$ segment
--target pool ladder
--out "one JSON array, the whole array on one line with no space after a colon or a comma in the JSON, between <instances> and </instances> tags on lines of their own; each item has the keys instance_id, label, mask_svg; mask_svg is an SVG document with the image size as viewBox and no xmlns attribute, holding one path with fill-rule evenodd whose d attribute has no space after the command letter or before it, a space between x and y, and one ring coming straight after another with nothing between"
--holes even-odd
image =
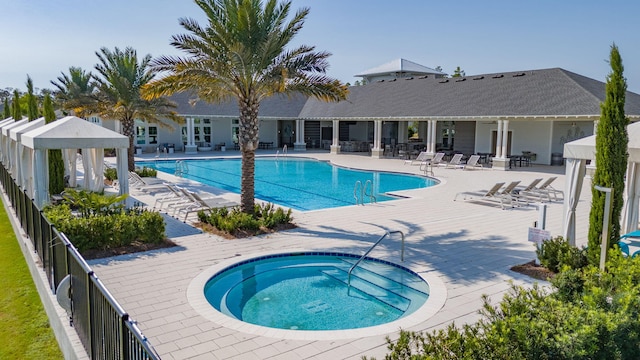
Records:
<instances>
[{"instance_id":1,"label":"pool ladder","mask_svg":"<svg viewBox=\"0 0 640 360\"><path fill-rule=\"evenodd\" d=\"M360 180L355 182L353 194L355 201L356 205L360 204L364 205L364 198L369 196L369 203L375 203L377 202L376 198L373 194L373 184L371 180L365 180L364 186ZM358 196L360 193L360 197Z\"/></svg>"},{"instance_id":2,"label":"pool ladder","mask_svg":"<svg viewBox=\"0 0 640 360\"><path fill-rule=\"evenodd\" d=\"M288 148L286 144L283 147L282 152L282 156L287 157L288 155ZM278 151L276 151L276 159L278 159L280 152Z\"/></svg>"},{"instance_id":3,"label":"pool ladder","mask_svg":"<svg viewBox=\"0 0 640 360\"><path fill-rule=\"evenodd\" d=\"M179 177L181 177L185 174L188 174L189 172L188 166L187 163L182 160L178 160L175 164L175 175Z\"/></svg>"},{"instance_id":4,"label":"pool ladder","mask_svg":"<svg viewBox=\"0 0 640 360\"><path fill-rule=\"evenodd\" d=\"M403 232L398 230L399 231L387 231L356 261L351 267L348 272L347 280L348 290L349 295L351 284L350 286L350 281L352 272L369 253L384 239L389 236L393 234L401 234L401 261L405 262L404 261L405 236Z\"/></svg>"}]
</instances>

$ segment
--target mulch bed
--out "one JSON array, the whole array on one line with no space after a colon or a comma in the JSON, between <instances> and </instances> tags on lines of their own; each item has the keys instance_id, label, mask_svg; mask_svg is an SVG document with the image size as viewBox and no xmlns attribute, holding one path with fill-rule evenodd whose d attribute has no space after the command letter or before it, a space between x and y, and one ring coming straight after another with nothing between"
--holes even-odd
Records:
<instances>
[{"instance_id":1,"label":"mulch bed","mask_svg":"<svg viewBox=\"0 0 640 360\"><path fill-rule=\"evenodd\" d=\"M174 242L167 238L160 243L148 243L134 242L130 245L110 249L100 250L96 249L83 251L81 254L86 260L97 259L140 252L173 247L177 245Z\"/></svg>"},{"instance_id":2,"label":"mulch bed","mask_svg":"<svg viewBox=\"0 0 640 360\"><path fill-rule=\"evenodd\" d=\"M553 278L556 274L550 270L543 266L535 263L535 259L527 263L511 267L512 271L520 273L536 279L541 280L547 281Z\"/></svg>"},{"instance_id":3,"label":"mulch bed","mask_svg":"<svg viewBox=\"0 0 640 360\"><path fill-rule=\"evenodd\" d=\"M239 230L234 233L230 233L225 231L220 230L210 224L201 222L196 222L194 226L206 232L222 237L226 239L236 239L249 237L259 235L273 233L281 231L289 230L297 227L298 226L292 223L285 224L281 224L272 229L267 228L263 227L255 231Z\"/></svg>"}]
</instances>

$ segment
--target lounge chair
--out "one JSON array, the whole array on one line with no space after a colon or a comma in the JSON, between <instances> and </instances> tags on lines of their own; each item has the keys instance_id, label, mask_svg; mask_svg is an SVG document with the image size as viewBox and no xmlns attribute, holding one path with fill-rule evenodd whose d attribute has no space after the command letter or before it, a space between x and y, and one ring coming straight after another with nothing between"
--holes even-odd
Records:
<instances>
[{"instance_id":1,"label":"lounge chair","mask_svg":"<svg viewBox=\"0 0 640 360\"><path fill-rule=\"evenodd\" d=\"M524 187L518 186L514 192L518 199L526 199L527 201L532 198L539 200L537 201L542 201L542 192L533 192L536 187L542 180L542 178L536 178L528 185Z\"/></svg>"},{"instance_id":2,"label":"lounge chair","mask_svg":"<svg viewBox=\"0 0 640 360\"><path fill-rule=\"evenodd\" d=\"M238 206L239 204L218 196L208 197L201 197L198 193L186 191L188 194L192 201L184 204L175 208L173 215L175 217L179 216L182 213L184 213L184 221L186 222L188 215L192 213L196 213L200 211L211 212L212 209L217 208Z\"/></svg>"},{"instance_id":3,"label":"lounge chair","mask_svg":"<svg viewBox=\"0 0 640 360\"><path fill-rule=\"evenodd\" d=\"M510 199L499 193L500 189L504 186L505 182L498 182L489 190L484 190L473 192L463 192L457 193L453 200L456 201L459 195L463 195L463 201L485 201L493 203L499 203L502 209L505 209L505 203L510 203Z\"/></svg>"},{"instance_id":4,"label":"lounge chair","mask_svg":"<svg viewBox=\"0 0 640 360\"><path fill-rule=\"evenodd\" d=\"M517 193L516 194L516 189L520 182L521 181L513 181L503 189L499 190L495 196L502 196L506 202L510 203L512 207L520 205Z\"/></svg>"},{"instance_id":5,"label":"lounge chair","mask_svg":"<svg viewBox=\"0 0 640 360\"><path fill-rule=\"evenodd\" d=\"M445 164L445 168L463 168L464 166L464 164L462 164L462 160L463 154L455 154L448 163Z\"/></svg>"},{"instance_id":6,"label":"lounge chair","mask_svg":"<svg viewBox=\"0 0 640 360\"><path fill-rule=\"evenodd\" d=\"M554 176L549 178L539 186L526 193L529 195L536 195L540 197L542 201L544 197L547 201L551 201L551 195L553 195L555 201L559 200L558 199L558 194L562 195L562 200L564 199L564 195L563 191L555 189L550 185L557 177Z\"/></svg>"},{"instance_id":7,"label":"lounge chair","mask_svg":"<svg viewBox=\"0 0 640 360\"><path fill-rule=\"evenodd\" d=\"M429 154L425 151L421 151L416 158L412 160L408 159L404 161L404 164L415 165L419 165L424 161L430 160L429 159Z\"/></svg>"},{"instance_id":8,"label":"lounge chair","mask_svg":"<svg viewBox=\"0 0 640 360\"><path fill-rule=\"evenodd\" d=\"M468 160L466 164L463 165L463 170L470 169L481 169L482 171L483 167L479 162L480 156L478 155L471 155Z\"/></svg>"},{"instance_id":9,"label":"lounge chair","mask_svg":"<svg viewBox=\"0 0 640 360\"><path fill-rule=\"evenodd\" d=\"M177 186L170 184L165 184L168 191L164 193L158 197L154 203L153 209L161 210L164 205L168 205L174 203L183 202L188 200L188 199L181 189Z\"/></svg>"}]
</instances>

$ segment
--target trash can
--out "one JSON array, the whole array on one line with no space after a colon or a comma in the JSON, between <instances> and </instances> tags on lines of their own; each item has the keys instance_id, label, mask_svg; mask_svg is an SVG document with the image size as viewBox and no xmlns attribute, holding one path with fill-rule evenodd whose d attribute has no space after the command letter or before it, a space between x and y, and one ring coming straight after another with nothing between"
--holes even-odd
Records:
<instances>
[{"instance_id":1,"label":"trash can","mask_svg":"<svg viewBox=\"0 0 640 360\"><path fill-rule=\"evenodd\" d=\"M135 148L135 154L137 155L141 155L142 153L142 148L137 146Z\"/></svg>"},{"instance_id":2,"label":"trash can","mask_svg":"<svg viewBox=\"0 0 640 360\"><path fill-rule=\"evenodd\" d=\"M173 154L175 150L175 145L171 143L172 144L168 144L167 149L168 147L168 152L169 154Z\"/></svg>"},{"instance_id":3,"label":"trash can","mask_svg":"<svg viewBox=\"0 0 640 360\"><path fill-rule=\"evenodd\" d=\"M553 166L559 166L563 165L564 162L563 155L562 153L552 153L551 164Z\"/></svg>"}]
</instances>

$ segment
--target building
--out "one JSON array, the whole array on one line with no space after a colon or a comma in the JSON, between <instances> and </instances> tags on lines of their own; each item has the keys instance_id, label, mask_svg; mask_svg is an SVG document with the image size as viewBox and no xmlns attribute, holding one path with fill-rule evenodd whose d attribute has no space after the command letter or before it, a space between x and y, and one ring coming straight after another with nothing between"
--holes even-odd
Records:
<instances>
[{"instance_id":1,"label":"building","mask_svg":"<svg viewBox=\"0 0 640 360\"><path fill-rule=\"evenodd\" d=\"M486 154L493 157L493 167L508 168L508 157L512 155L533 154L533 163L550 164L561 157L564 143L592 134L600 115L600 104L605 100L605 83L559 68L521 71L446 78L440 71L416 76L406 60L400 59L397 68L385 65L360 74L376 81L362 86L351 87L348 100L337 103L328 103L301 96L275 96L262 102L260 108L260 141L264 148L281 148L285 146L300 151L312 148L340 152L365 152L374 157L409 155L422 150L432 153L439 151ZM179 94L172 98L178 105L177 112L188 120L185 126L170 131L140 121L136 126L136 143L145 153L170 146L173 150L190 152L233 149L237 141L239 112L235 100L216 105L199 102L191 107L189 94ZM640 95L628 91L626 99L626 114L633 121L640 119ZM416 134L409 140L409 127L415 130ZM398 77L388 77L393 72Z\"/></svg>"}]
</instances>

